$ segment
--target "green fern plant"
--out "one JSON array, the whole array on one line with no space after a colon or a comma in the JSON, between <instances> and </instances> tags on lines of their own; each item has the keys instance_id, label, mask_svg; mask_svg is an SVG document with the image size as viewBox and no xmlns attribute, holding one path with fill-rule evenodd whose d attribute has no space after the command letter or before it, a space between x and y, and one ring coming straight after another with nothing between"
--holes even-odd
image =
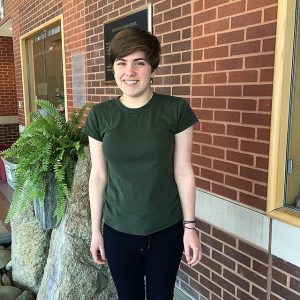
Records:
<instances>
[{"instance_id":1,"label":"green fern plant","mask_svg":"<svg viewBox=\"0 0 300 300\"><path fill-rule=\"evenodd\" d=\"M16 158L18 163L15 175L15 190L13 196L12 202L5 221L7 224L16 214L21 215L29 203L35 201L39 201L42 205L45 198L46 179L49 172L54 172L56 188L58 196L58 203L55 212L56 221L58 225L64 214L66 206L66 199L72 184L74 172L74 167L77 160L84 155L84 148L88 143L88 138L82 131L80 125L86 109L92 105L88 104L84 105L79 112L75 111L71 114L70 120L66 121L64 116L60 114L57 108L52 104L45 100L36 100L37 105L48 113L45 117L37 110L31 113L32 123L26 127L18 140L8 149L4 151L4 158Z\"/></svg>"}]
</instances>

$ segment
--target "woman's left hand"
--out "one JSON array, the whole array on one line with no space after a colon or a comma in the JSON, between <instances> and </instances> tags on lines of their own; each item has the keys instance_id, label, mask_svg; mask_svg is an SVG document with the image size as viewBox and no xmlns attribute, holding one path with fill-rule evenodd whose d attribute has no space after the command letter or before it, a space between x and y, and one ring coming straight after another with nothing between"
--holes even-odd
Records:
<instances>
[{"instance_id":1,"label":"woman's left hand","mask_svg":"<svg viewBox=\"0 0 300 300\"><path fill-rule=\"evenodd\" d=\"M196 230L190 229L185 229L183 238L184 246L184 250L187 263L192 267L199 263L202 257L202 251L200 241L197 234Z\"/></svg>"}]
</instances>

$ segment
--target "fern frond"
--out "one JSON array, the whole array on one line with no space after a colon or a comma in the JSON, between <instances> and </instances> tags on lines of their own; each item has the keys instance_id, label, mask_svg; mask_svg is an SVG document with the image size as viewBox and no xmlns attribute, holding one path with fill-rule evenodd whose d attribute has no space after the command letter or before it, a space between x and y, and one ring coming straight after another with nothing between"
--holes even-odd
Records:
<instances>
[{"instance_id":1,"label":"fern frond","mask_svg":"<svg viewBox=\"0 0 300 300\"><path fill-rule=\"evenodd\" d=\"M41 100L36 100L37 105L45 110L57 123L60 128L62 128L64 127L66 122L64 116L63 116L59 113L57 109L51 102L44 100L43 100L39 99Z\"/></svg>"},{"instance_id":2,"label":"fern frond","mask_svg":"<svg viewBox=\"0 0 300 300\"><path fill-rule=\"evenodd\" d=\"M86 108L91 106L91 104L85 104L79 111L72 114L71 120L67 122L54 105L47 101L43 100L37 100L37 105L47 111L48 115L44 117L38 110L31 114L32 123L26 127L18 140L14 143L12 147L4 151L4 158L12 158L14 157L18 159L18 166L15 173L15 189L11 205L5 221L8 222L17 214L21 214L29 203L33 201L39 201L42 205L45 198L46 186L45 180L50 172L54 172L56 188L58 197L58 203L55 212L57 223L61 220L66 208L66 200L69 195L69 191L72 185L74 170L74 166L79 157L83 155L84 151L84 147L88 144L88 139L79 126L80 126Z\"/></svg>"},{"instance_id":3,"label":"fern frond","mask_svg":"<svg viewBox=\"0 0 300 300\"><path fill-rule=\"evenodd\" d=\"M66 199L69 194L68 188L66 183L65 180L65 172L63 171L62 164L60 160L57 160L54 165L55 180L57 191L58 198L58 202L57 207L55 211L55 215L57 219L57 222L59 222L63 216L66 206Z\"/></svg>"},{"instance_id":4,"label":"fern frond","mask_svg":"<svg viewBox=\"0 0 300 300\"><path fill-rule=\"evenodd\" d=\"M93 105L93 103L85 103L78 112L74 110L71 115L70 122L72 127L78 127L80 124L83 118L85 112L87 108L91 108Z\"/></svg>"}]
</instances>

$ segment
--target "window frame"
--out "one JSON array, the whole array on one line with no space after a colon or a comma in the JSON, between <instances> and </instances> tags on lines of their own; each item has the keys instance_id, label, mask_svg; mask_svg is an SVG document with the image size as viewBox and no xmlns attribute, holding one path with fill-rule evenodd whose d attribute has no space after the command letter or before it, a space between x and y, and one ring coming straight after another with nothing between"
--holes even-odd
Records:
<instances>
[{"instance_id":1,"label":"window frame","mask_svg":"<svg viewBox=\"0 0 300 300\"><path fill-rule=\"evenodd\" d=\"M37 27L29 32L25 34L20 37L20 42L21 64L22 78L24 111L25 119L25 126L30 125L30 120L29 116L30 112L29 105L29 94L28 83L29 85L28 74L29 70L27 62L26 47L26 41L40 32L52 26L56 23L60 23L61 31L62 49L63 71L63 78L64 94L65 116L68 121L67 97L66 70L64 34L63 19L63 15L61 14L54 18Z\"/></svg>"},{"instance_id":2,"label":"window frame","mask_svg":"<svg viewBox=\"0 0 300 300\"><path fill-rule=\"evenodd\" d=\"M272 110L271 123L270 141L268 179L267 212L268 216L270 217L295 226L300 227L300 212L284 207L284 195L287 148L288 123L290 96L291 75L292 63L295 19L296 3L297 0L278 0L278 7L276 35L275 58L273 85Z\"/></svg>"},{"instance_id":3,"label":"window frame","mask_svg":"<svg viewBox=\"0 0 300 300\"><path fill-rule=\"evenodd\" d=\"M2 0L0 0L0 20L4 18L5 14L4 13L4 1Z\"/></svg>"}]
</instances>

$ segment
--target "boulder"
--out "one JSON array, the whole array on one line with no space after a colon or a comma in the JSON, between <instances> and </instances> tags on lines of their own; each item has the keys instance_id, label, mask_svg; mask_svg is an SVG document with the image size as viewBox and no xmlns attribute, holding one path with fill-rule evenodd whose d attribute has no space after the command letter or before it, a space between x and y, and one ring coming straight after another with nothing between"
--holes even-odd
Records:
<instances>
[{"instance_id":1,"label":"boulder","mask_svg":"<svg viewBox=\"0 0 300 300\"><path fill-rule=\"evenodd\" d=\"M16 298L16 300L35 300L36 298L34 294L30 291L29 290L25 290L21 295Z\"/></svg>"},{"instance_id":2,"label":"boulder","mask_svg":"<svg viewBox=\"0 0 300 300\"><path fill-rule=\"evenodd\" d=\"M4 267L10 262L11 258L11 251L6 249L2 249L1 251L0 249L0 268L3 268Z\"/></svg>"},{"instance_id":3,"label":"boulder","mask_svg":"<svg viewBox=\"0 0 300 300\"><path fill-rule=\"evenodd\" d=\"M14 218L11 223L12 234L13 238L11 247L12 251L11 261L12 267L12 276L15 285L25 287L37 293L43 276L45 266L47 259L51 232L43 229L35 217L32 204L30 204L23 215Z\"/></svg>"},{"instance_id":4,"label":"boulder","mask_svg":"<svg viewBox=\"0 0 300 300\"><path fill-rule=\"evenodd\" d=\"M22 291L19 289L15 287L7 286L0 286L0 300L15 300L20 294L21 296Z\"/></svg>"},{"instance_id":5,"label":"boulder","mask_svg":"<svg viewBox=\"0 0 300 300\"><path fill-rule=\"evenodd\" d=\"M11 286L12 284L10 278L6 275L8 274L3 274L1 279L3 287L4 286Z\"/></svg>"},{"instance_id":6,"label":"boulder","mask_svg":"<svg viewBox=\"0 0 300 300\"><path fill-rule=\"evenodd\" d=\"M93 261L89 250L91 235L90 212L88 190L88 180L91 166L90 161L89 149L85 149L85 157L78 161L75 170L72 192L67 202L67 209L62 221L52 232L48 258L40 288L37 297L38 300L54 300L77 299L112 300L117 299L116 291L109 271L108 266L97 266Z\"/></svg>"},{"instance_id":7,"label":"boulder","mask_svg":"<svg viewBox=\"0 0 300 300\"><path fill-rule=\"evenodd\" d=\"M5 268L6 268L7 271L11 271L12 269L12 261L10 260L7 264Z\"/></svg>"}]
</instances>

